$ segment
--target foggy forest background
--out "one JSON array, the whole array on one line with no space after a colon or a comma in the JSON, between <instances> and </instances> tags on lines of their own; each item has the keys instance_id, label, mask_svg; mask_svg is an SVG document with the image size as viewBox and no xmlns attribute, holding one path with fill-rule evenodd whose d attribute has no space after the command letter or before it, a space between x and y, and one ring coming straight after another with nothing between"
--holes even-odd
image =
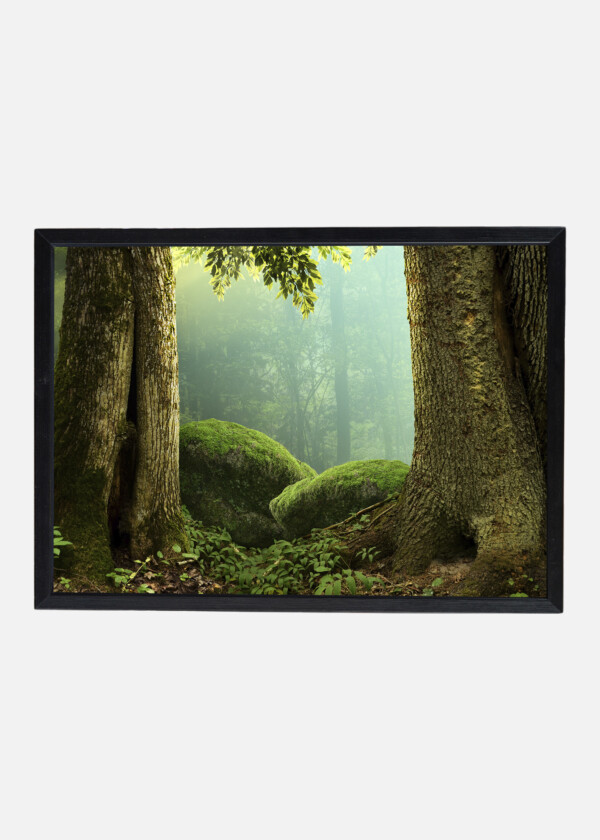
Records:
<instances>
[{"instance_id":1,"label":"foggy forest background","mask_svg":"<svg viewBox=\"0 0 600 840\"><path fill-rule=\"evenodd\" d=\"M383 458L411 462L414 432L412 376L403 251L401 247L384 247L373 260L363 261L363 247L352 250L352 268L346 273L339 264L321 260L319 267L323 281L314 313L304 320L292 304L247 275L226 292L224 300L219 302L209 283L210 274L197 262L181 267L176 274L177 320L181 424L211 418L232 421L263 432L283 444L296 457L319 472L344 461ZM55 359L57 352L64 291L66 249L57 249L55 265Z\"/></svg>"}]
</instances>

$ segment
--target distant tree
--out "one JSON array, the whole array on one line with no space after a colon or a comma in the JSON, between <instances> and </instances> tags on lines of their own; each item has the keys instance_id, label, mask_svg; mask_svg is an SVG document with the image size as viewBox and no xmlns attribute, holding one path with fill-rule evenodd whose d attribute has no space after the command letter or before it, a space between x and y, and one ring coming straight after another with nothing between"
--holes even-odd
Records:
<instances>
[{"instance_id":1,"label":"distant tree","mask_svg":"<svg viewBox=\"0 0 600 840\"><path fill-rule=\"evenodd\" d=\"M336 407L337 457L338 463L344 463L350 460L351 452L350 398L348 376L348 365L345 323L343 283L339 277L331 282L330 299L332 335L332 352L334 364Z\"/></svg>"}]
</instances>

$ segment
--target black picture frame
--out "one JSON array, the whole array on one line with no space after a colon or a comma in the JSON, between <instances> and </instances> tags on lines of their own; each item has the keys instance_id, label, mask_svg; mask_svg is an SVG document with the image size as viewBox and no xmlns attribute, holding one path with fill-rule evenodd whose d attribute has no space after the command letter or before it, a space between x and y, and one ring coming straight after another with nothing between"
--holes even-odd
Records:
<instances>
[{"instance_id":1,"label":"black picture frame","mask_svg":"<svg viewBox=\"0 0 600 840\"><path fill-rule=\"evenodd\" d=\"M35 583L35 609L272 611L337 612L527 613L561 613L563 608L564 372L565 282L566 229L562 227L487 227L329 228L150 229L39 229L35 231ZM381 245L547 245L548 295L548 406L547 597L538 599L504 598L443 598L364 596L326 597L322 596L170 595L53 593L53 358L54 248L73 246L159 246L256 244L273 245L363 245L375 242Z\"/></svg>"}]
</instances>

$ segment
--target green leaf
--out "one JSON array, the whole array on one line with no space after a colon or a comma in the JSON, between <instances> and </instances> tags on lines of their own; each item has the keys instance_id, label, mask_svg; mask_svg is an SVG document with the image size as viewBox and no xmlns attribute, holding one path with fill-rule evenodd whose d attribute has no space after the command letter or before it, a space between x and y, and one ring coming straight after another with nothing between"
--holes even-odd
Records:
<instances>
[{"instance_id":1,"label":"green leaf","mask_svg":"<svg viewBox=\"0 0 600 840\"><path fill-rule=\"evenodd\" d=\"M342 583L340 579L334 581L333 588L333 596L337 596L341 595L341 587Z\"/></svg>"},{"instance_id":2,"label":"green leaf","mask_svg":"<svg viewBox=\"0 0 600 840\"><path fill-rule=\"evenodd\" d=\"M433 589L439 586L443 583L443 578L439 577L435 579L434 579L430 585Z\"/></svg>"},{"instance_id":3,"label":"green leaf","mask_svg":"<svg viewBox=\"0 0 600 840\"><path fill-rule=\"evenodd\" d=\"M172 550L177 553L181 553L182 549L181 548L178 544L176 544L172 546Z\"/></svg>"},{"instance_id":4,"label":"green leaf","mask_svg":"<svg viewBox=\"0 0 600 840\"><path fill-rule=\"evenodd\" d=\"M433 589L429 588L424 588L426 589L423 589L422 595L426 597L430 597L433 596Z\"/></svg>"},{"instance_id":5,"label":"green leaf","mask_svg":"<svg viewBox=\"0 0 600 840\"><path fill-rule=\"evenodd\" d=\"M348 576L346 580L347 585L351 595L356 595L356 583L353 577L349 576Z\"/></svg>"},{"instance_id":6,"label":"green leaf","mask_svg":"<svg viewBox=\"0 0 600 840\"><path fill-rule=\"evenodd\" d=\"M157 551L156 554L157 558L162 559L163 559L164 556L162 552L161 551Z\"/></svg>"},{"instance_id":7,"label":"green leaf","mask_svg":"<svg viewBox=\"0 0 600 840\"><path fill-rule=\"evenodd\" d=\"M514 593L509 596L512 598L525 598L529 597L526 593L518 592L519 593Z\"/></svg>"}]
</instances>

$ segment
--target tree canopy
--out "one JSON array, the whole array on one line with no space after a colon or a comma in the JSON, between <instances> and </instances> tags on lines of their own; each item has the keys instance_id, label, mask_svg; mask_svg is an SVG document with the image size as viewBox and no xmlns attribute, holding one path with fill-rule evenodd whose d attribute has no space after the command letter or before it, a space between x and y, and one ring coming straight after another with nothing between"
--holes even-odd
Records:
<instances>
[{"instance_id":1,"label":"tree canopy","mask_svg":"<svg viewBox=\"0 0 600 840\"><path fill-rule=\"evenodd\" d=\"M210 283L216 295L221 299L233 280L237 281L241 278L244 267L256 281L261 278L267 287L279 286L278 296L286 299L291 295L294 306L300 309L304 319L313 311L317 296L315 286L323 284L318 264L320 260L330 258L335 263L339 263L346 272L350 268L352 260L351 248L343 246L239 246L196 246L173 248L173 262L175 270L191 262L202 262L211 275ZM364 259L368 260L376 254L380 246L365 246Z\"/></svg>"}]
</instances>

